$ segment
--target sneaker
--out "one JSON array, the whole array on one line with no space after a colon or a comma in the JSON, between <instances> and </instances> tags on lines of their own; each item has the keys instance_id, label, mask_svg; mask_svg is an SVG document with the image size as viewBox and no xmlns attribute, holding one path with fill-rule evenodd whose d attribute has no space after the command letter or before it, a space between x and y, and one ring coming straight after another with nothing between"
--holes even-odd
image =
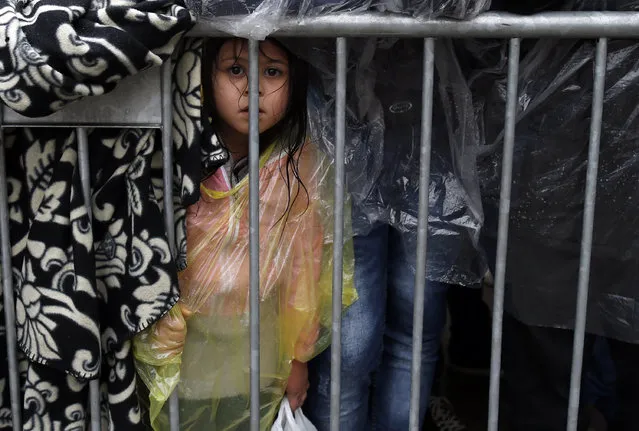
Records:
<instances>
[{"instance_id":1,"label":"sneaker","mask_svg":"<svg viewBox=\"0 0 639 431\"><path fill-rule=\"evenodd\" d=\"M433 396L430 398L429 411L429 421L432 425L433 431L467 431L468 429L466 425L456 416L451 402L446 397L440 396Z\"/></svg>"}]
</instances>

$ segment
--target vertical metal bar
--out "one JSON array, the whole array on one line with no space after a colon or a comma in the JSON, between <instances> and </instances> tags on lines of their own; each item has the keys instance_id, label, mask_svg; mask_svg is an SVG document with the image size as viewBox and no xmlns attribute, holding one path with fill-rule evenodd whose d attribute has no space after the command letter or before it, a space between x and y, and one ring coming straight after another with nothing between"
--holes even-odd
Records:
<instances>
[{"instance_id":1,"label":"vertical metal bar","mask_svg":"<svg viewBox=\"0 0 639 431\"><path fill-rule=\"evenodd\" d=\"M172 115L171 68L171 63L169 59L162 67L161 92L162 92L162 140L163 162L164 209L165 225L167 232L167 238L173 254L176 254L175 245L174 214L173 199L173 166Z\"/></svg>"},{"instance_id":2,"label":"vertical metal bar","mask_svg":"<svg viewBox=\"0 0 639 431\"><path fill-rule=\"evenodd\" d=\"M9 372L9 387L13 430L22 430L22 414L20 398L20 391L19 374L17 358L17 341L15 319L15 301L13 291L11 248L9 232L9 220L5 149L3 130L0 126L0 229L3 295L6 332L7 353Z\"/></svg>"},{"instance_id":3,"label":"vertical metal bar","mask_svg":"<svg viewBox=\"0 0 639 431\"><path fill-rule=\"evenodd\" d=\"M92 198L91 193L90 170L89 157L88 140L87 129L80 127L75 130L76 131L78 142L78 161L83 195L89 218L92 218Z\"/></svg>"},{"instance_id":4,"label":"vertical metal bar","mask_svg":"<svg viewBox=\"0 0 639 431\"><path fill-rule=\"evenodd\" d=\"M577 431L585 334L591 257L593 234L600 143L602 123L607 53L607 39L601 38L598 42L596 50L589 146L583 222L576 314L571 375L567 431Z\"/></svg>"},{"instance_id":5,"label":"vertical metal bar","mask_svg":"<svg viewBox=\"0 0 639 431\"><path fill-rule=\"evenodd\" d=\"M173 158L172 121L172 88L171 77L172 69L171 60L168 58L162 67L161 80L162 126L163 182L163 207L165 227L169 247L173 256L177 256L175 241L173 195ZM171 431L179 431L179 404L177 391L174 391L169 398L169 425Z\"/></svg>"},{"instance_id":6,"label":"vertical metal bar","mask_svg":"<svg viewBox=\"0 0 639 431\"><path fill-rule=\"evenodd\" d=\"M259 431L260 427L260 311L259 268L259 159L260 155L259 136L259 67L258 63L259 41L250 39L248 43L249 65L249 212L250 285L250 349L251 353L250 384L250 431Z\"/></svg>"},{"instance_id":7,"label":"vertical metal bar","mask_svg":"<svg viewBox=\"0 0 639 431\"><path fill-rule=\"evenodd\" d=\"M76 129L78 144L78 162L83 194L90 223L92 219L92 201L89 158L88 139L87 130L81 127ZM89 395L91 426L91 431L100 431L101 427L100 406L100 380L97 378L89 381Z\"/></svg>"},{"instance_id":8,"label":"vertical metal bar","mask_svg":"<svg viewBox=\"0 0 639 431\"><path fill-rule=\"evenodd\" d=\"M423 343L423 326L425 302L427 251L428 216L429 212L429 185L431 152L433 97L435 48L434 38L425 38L424 43L423 68L422 85L423 89L422 104L420 159L419 200L418 228L413 319L412 367L409 425L410 431L419 431L420 413L422 347Z\"/></svg>"},{"instance_id":9,"label":"vertical metal bar","mask_svg":"<svg viewBox=\"0 0 639 431\"><path fill-rule=\"evenodd\" d=\"M516 116L517 112L520 45L520 39L516 38L510 40L508 67L507 100L505 116L505 125L499 215L498 239L496 261L493 312L492 345L490 378L488 431L498 431L500 388L503 316L504 310L504 297L510 204Z\"/></svg>"},{"instance_id":10,"label":"vertical metal bar","mask_svg":"<svg viewBox=\"0 0 639 431\"><path fill-rule=\"evenodd\" d=\"M344 218L345 172L345 119L346 97L347 45L347 40L340 36L336 41L336 84L335 141L334 231L333 248L332 331L331 360L330 431L339 431L340 427L341 361L341 327L342 305L343 275L343 252Z\"/></svg>"}]
</instances>

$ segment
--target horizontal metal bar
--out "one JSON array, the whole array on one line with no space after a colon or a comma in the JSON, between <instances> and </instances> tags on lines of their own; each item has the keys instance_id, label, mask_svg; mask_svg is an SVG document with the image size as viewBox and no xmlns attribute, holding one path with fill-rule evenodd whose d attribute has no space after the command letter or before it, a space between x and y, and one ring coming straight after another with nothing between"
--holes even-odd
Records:
<instances>
[{"instance_id":1,"label":"horizontal metal bar","mask_svg":"<svg viewBox=\"0 0 639 431\"><path fill-rule=\"evenodd\" d=\"M555 12L524 16L501 13L487 13L466 21L443 19L430 20L406 16L370 12L355 14L337 14L299 19L292 17L282 18L274 36L301 37L363 37L368 36L482 38L531 38L546 37L569 38L620 38L639 39L639 12ZM102 96L87 97L50 116L38 118L23 117L3 105L4 123L1 127L51 127L162 128L162 113L160 95L160 68L153 68L135 76L124 79L113 92ZM214 21L201 18L189 35L194 36L225 36ZM223 19L241 21L242 16Z\"/></svg>"},{"instance_id":2,"label":"horizontal metal bar","mask_svg":"<svg viewBox=\"0 0 639 431\"><path fill-rule=\"evenodd\" d=\"M501 38L536 38L547 37L570 38L639 38L639 12L555 12L524 16L501 13L485 13L473 19L462 21L443 19L434 20L415 18L408 16L383 14L370 12L357 14L337 14L299 19L294 17L283 18L276 27L280 28L272 35L292 37L332 37L392 36L401 37ZM216 27L216 21L201 18L190 33L191 36L221 36L226 35ZM241 21L242 17L237 17L228 19Z\"/></svg>"},{"instance_id":3,"label":"horizontal metal bar","mask_svg":"<svg viewBox=\"0 0 639 431\"><path fill-rule=\"evenodd\" d=\"M2 127L74 127L139 128L160 128L162 124L161 79L161 68L155 67L133 76L123 79L113 91L107 94L98 96L90 96L70 104L61 110L49 116L33 118L23 116L2 105L4 119Z\"/></svg>"},{"instance_id":4,"label":"horizontal metal bar","mask_svg":"<svg viewBox=\"0 0 639 431\"><path fill-rule=\"evenodd\" d=\"M132 128L147 129L160 129L162 125L159 123L128 123L124 122L120 123L102 122L84 122L66 121L46 123L47 122L35 122L31 123L28 121L18 121L11 124L6 124L1 127L6 128L18 128L22 127L29 128L76 128L78 127L87 129L94 128L117 129L128 129Z\"/></svg>"}]
</instances>

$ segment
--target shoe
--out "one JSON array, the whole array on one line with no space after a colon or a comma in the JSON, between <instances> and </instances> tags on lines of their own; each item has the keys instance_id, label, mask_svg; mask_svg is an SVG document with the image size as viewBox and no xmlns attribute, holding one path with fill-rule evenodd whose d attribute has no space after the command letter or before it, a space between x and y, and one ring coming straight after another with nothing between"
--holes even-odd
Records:
<instances>
[{"instance_id":1,"label":"shoe","mask_svg":"<svg viewBox=\"0 0 639 431\"><path fill-rule=\"evenodd\" d=\"M428 421L431 425L430 429L434 431L467 431L468 429L461 419L455 415L453 405L446 397L440 396L433 396L430 398L429 411L429 416Z\"/></svg>"}]
</instances>

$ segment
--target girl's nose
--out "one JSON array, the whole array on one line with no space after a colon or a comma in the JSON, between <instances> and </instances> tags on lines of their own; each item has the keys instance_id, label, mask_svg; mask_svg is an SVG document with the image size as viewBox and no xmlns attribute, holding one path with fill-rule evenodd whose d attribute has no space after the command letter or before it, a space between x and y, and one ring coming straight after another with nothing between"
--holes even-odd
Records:
<instances>
[{"instance_id":1,"label":"girl's nose","mask_svg":"<svg viewBox=\"0 0 639 431\"><path fill-rule=\"evenodd\" d=\"M263 93L261 80L260 80L258 92L258 96L261 97L263 96ZM250 92L249 91L249 87L248 82L245 88L244 95L244 96L248 97Z\"/></svg>"}]
</instances>

